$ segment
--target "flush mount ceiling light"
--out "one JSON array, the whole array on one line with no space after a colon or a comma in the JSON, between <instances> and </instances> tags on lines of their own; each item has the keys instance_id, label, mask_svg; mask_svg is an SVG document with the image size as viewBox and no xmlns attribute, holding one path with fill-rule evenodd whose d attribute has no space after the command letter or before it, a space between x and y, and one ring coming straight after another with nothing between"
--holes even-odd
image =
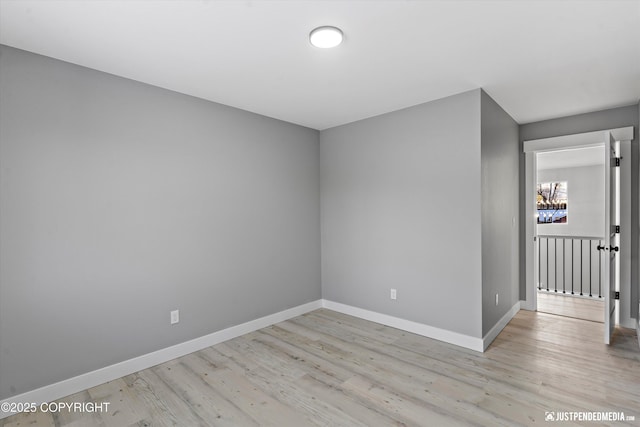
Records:
<instances>
[{"instance_id":1,"label":"flush mount ceiling light","mask_svg":"<svg viewBox=\"0 0 640 427\"><path fill-rule=\"evenodd\" d=\"M332 48L337 46L342 43L343 37L343 32L338 28L331 26L324 26L313 29L310 34L309 38L312 45L319 48Z\"/></svg>"}]
</instances>

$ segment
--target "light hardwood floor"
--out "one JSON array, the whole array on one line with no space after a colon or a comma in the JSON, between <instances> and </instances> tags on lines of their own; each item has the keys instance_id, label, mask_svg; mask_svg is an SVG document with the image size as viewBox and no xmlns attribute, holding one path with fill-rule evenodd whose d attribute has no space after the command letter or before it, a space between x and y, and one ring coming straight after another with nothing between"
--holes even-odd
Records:
<instances>
[{"instance_id":1,"label":"light hardwood floor","mask_svg":"<svg viewBox=\"0 0 640 427\"><path fill-rule=\"evenodd\" d=\"M538 311L546 313L553 314L604 323L604 298L573 297L542 290L537 292L537 307Z\"/></svg>"},{"instance_id":2,"label":"light hardwood floor","mask_svg":"<svg viewBox=\"0 0 640 427\"><path fill-rule=\"evenodd\" d=\"M640 424L640 353L634 331L619 329L612 346L601 344L603 324L540 313L520 311L484 354L327 310L321 309L65 398L67 402L111 402L109 412L96 414L42 413L13 416L0 423L6 427L37 425L48 426L198 426L202 425L241 426L265 425L280 426L378 426L401 425L424 426L484 425L490 426L543 425L546 411L622 411L638 421L604 423L618 426ZM570 421L557 424L573 425Z\"/></svg>"}]
</instances>

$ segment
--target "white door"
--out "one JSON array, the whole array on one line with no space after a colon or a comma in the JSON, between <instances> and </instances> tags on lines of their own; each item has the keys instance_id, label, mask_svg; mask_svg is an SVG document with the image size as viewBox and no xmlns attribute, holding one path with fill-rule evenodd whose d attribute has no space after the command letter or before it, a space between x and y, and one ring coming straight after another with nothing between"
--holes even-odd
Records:
<instances>
[{"instance_id":1,"label":"white door","mask_svg":"<svg viewBox=\"0 0 640 427\"><path fill-rule=\"evenodd\" d=\"M610 344L616 320L615 305L615 297L618 272L619 236L616 232L616 225L618 225L618 200L619 169L616 165L617 155L617 145L610 132L605 132L605 237L604 245L602 249L604 258L602 265L602 279L604 302L604 344Z\"/></svg>"}]
</instances>

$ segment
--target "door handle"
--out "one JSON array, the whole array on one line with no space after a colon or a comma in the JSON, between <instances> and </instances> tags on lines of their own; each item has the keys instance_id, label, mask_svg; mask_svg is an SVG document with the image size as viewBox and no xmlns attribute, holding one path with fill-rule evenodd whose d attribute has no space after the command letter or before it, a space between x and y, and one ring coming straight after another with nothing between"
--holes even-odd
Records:
<instances>
[{"instance_id":1,"label":"door handle","mask_svg":"<svg viewBox=\"0 0 640 427\"><path fill-rule=\"evenodd\" d=\"M607 248L604 246L598 245L596 249L600 251L601 250L603 250Z\"/></svg>"},{"instance_id":2,"label":"door handle","mask_svg":"<svg viewBox=\"0 0 640 427\"><path fill-rule=\"evenodd\" d=\"M613 251L617 252L619 251L619 247L617 246L613 247L611 247L610 250Z\"/></svg>"}]
</instances>

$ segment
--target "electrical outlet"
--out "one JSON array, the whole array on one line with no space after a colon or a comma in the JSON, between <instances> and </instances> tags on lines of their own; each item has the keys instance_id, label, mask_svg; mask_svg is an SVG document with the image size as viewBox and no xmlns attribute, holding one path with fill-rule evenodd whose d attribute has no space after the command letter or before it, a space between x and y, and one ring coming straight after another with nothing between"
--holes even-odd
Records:
<instances>
[{"instance_id":1,"label":"electrical outlet","mask_svg":"<svg viewBox=\"0 0 640 427\"><path fill-rule=\"evenodd\" d=\"M499 303L499 295L497 292L495 295L495 305L497 306Z\"/></svg>"},{"instance_id":2,"label":"electrical outlet","mask_svg":"<svg viewBox=\"0 0 640 427\"><path fill-rule=\"evenodd\" d=\"M172 325L175 324L179 323L179 310L173 310L175 311L171 311L170 314L171 319L170 321Z\"/></svg>"},{"instance_id":3,"label":"electrical outlet","mask_svg":"<svg viewBox=\"0 0 640 427\"><path fill-rule=\"evenodd\" d=\"M395 289L391 289L390 292L390 299L392 300L396 300L397 298L397 290Z\"/></svg>"}]
</instances>

